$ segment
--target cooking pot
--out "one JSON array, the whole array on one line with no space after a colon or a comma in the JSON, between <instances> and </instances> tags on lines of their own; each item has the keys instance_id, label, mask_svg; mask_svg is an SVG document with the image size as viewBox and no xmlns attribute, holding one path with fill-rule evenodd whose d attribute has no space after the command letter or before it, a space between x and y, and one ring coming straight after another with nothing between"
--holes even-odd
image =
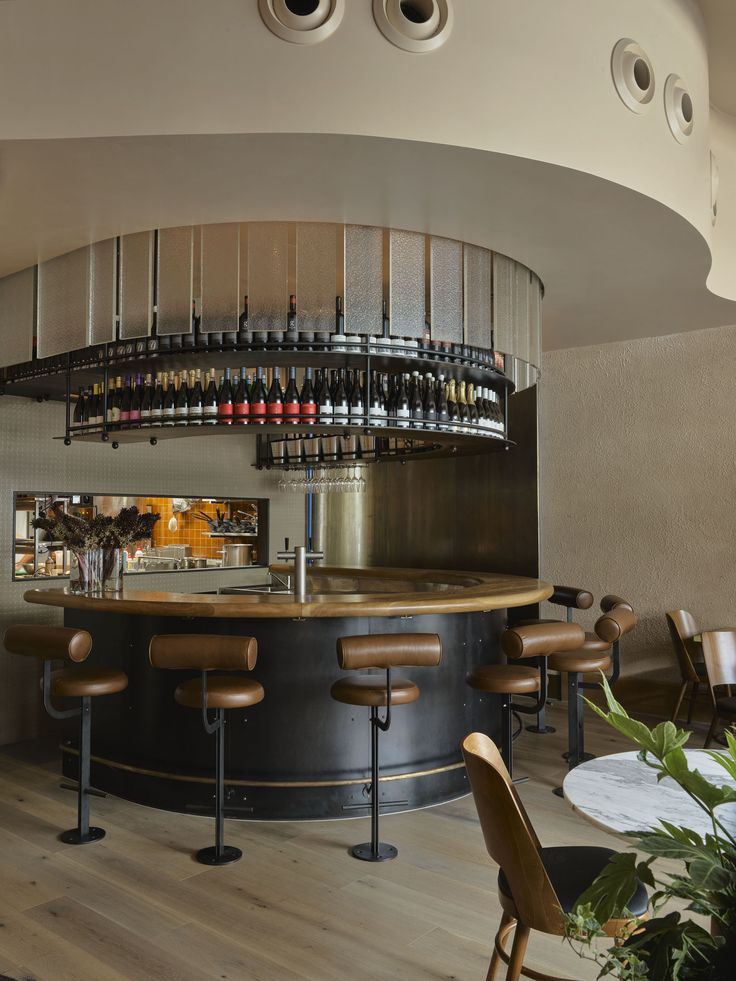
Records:
<instances>
[{"instance_id":1,"label":"cooking pot","mask_svg":"<svg viewBox=\"0 0 736 981\"><path fill-rule=\"evenodd\" d=\"M248 566L252 564L252 545L243 543L229 543L224 545L221 551L223 556L222 566L227 567Z\"/></svg>"}]
</instances>

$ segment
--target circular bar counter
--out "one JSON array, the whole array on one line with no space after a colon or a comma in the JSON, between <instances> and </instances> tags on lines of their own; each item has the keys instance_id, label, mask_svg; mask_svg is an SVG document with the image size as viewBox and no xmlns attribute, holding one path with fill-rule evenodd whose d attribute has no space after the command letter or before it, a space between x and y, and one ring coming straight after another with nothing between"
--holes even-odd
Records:
<instances>
[{"instance_id":1,"label":"circular bar counter","mask_svg":"<svg viewBox=\"0 0 736 981\"><path fill-rule=\"evenodd\" d=\"M500 661L499 639L509 607L531 606L551 596L552 587L540 580L496 574L392 569L343 569L316 567L309 570L307 594L303 602L287 592L258 591L259 587L239 587L231 595L163 593L134 589L98 596L77 595L61 589L33 589L24 594L29 603L64 608L64 624L89 630L95 640L89 664L124 669L130 680L128 691L94 705L92 778L95 788L158 808L211 814L214 782L214 740L203 731L201 714L176 706L172 693L185 672L155 671L147 663L150 637L162 633L249 635L258 639L258 662L253 676L265 686L266 700L250 709L229 712L226 734L226 816L257 819L323 819L369 814L370 731L367 711L333 701L329 689L339 675L335 643L340 636L409 632L438 633L443 643L441 666L405 670L421 689L420 701L393 711L390 731L381 738L381 804L386 812L436 804L468 792L459 745L469 731L480 730L497 737L499 723L497 697L471 691L465 684L466 673L477 664ZM73 721L63 733L64 774L75 777L78 735ZM280 577L290 572L287 566L271 567Z\"/></svg>"}]
</instances>

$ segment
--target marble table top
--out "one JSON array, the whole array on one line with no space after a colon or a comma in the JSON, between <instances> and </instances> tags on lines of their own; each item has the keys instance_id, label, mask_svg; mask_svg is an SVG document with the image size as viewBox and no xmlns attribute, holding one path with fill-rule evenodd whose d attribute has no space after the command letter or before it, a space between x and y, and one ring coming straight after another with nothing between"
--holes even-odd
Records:
<instances>
[{"instance_id":1,"label":"marble table top","mask_svg":"<svg viewBox=\"0 0 736 981\"><path fill-rule=\"evenodd\" d=\"M643 831L658 827L660 818L677 825L687 827L702 835L713 830L705 812L669 777L657 784L655 771L638 761L636 751L605 756L586 762L568 773L563 784L564 796L576 811L599 828L617 834ZM725 770L702 750L685 750L690 768L697 770L712 783L736 785ZM731 833L736 833L736 804L725 804L719 808L718 817Z\"/></svg>"}]
</instances>

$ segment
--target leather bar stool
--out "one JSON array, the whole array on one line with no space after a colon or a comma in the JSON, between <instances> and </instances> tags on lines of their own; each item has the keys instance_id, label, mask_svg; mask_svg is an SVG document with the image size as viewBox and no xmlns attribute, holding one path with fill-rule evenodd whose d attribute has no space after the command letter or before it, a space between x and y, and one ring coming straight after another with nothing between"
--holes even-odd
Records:
<instances>
[{"instance_id":1,"label":"leather bar stool","mask_svg":"<svg viewBox=\"0 0 736 981\"><path fill-rule=\"evenodd\" d=\"M251 637L207 635L156 635L150 640L149 661L154 668L180 670L199 670L200 676L180 682L173 696L178 705L201 711L204 729L209 734L216 733L215 788L215 846L201 849L196 853L196 860L203 864L217 866L233 863L242 857L241 849L224 845L224 752L225 714L226 710L247 708L262 701L265 694L260 682L241 676L208 676L211 671L250 671L255 667L257 659L257 641ZM216 713L212 722L209 715L210 708Z\"/></svg>"},{"instance_id":2,"label":"leather bar stool","mask_svg":"<svg viewBox=\"0 0 736 981\"><path fill-rule=\"evenodd\" d=\"M630 603L617 596L607 595L601 601L602 616L595 623L593 633L586 633L582 648L573 652L557 652L549 657L549 668L567 674L568 712L568 750L566 756L569 771L593 756L584 752L584 706L582 690L599 688L598 682L583 682L583 675L601 671L606 672L614 665L608 681L614 685L620 674L620 638L636 626L637 618ZM557 787L554 792L558 796L563 796L562 787Z\"/></svg>"},{"instance_id":3,"label":"leather bar stool","mask_svg":"<svg viewBox=\"0 0 736 981\"><path fill-rule=\"evenodd\" d=\"M535 715L545 703L547 695L547 656L561 650L574 651L583 645L585 635L582 627L572 622L550 621L522 626L508 627L501 636L501 649L508 659L513 661L528 660L535 662L533 667L527 667L516 664L501 664L479 665L466 675L466 683L477 690L502 696L501 754L509 775L513 778L512 718L515 711ZM533 705L521 706L513 702L513 695L537 696Z\"/></svg>"},{"instance_id":4,"label":"leather bar stool","mask_svg":"<svg viewBox=\"0 0 736 981\"><path fill-rule=\"evenodd\" d=\"M342 677L332 685L331 694L335 700L349 705L370 707L371 745L371 842L353 846L350 853L357 859L374 862L394 859L398 853L396 846L380 842L379 833L380 794L379 789L379 730L385 732L390 728L392 707L412 703L420 697L420 690L414 682L404 677L392 677L392 669L396 667L418 666L438 666L441 660L442 648L439 636L431 634L394 634L388 635L353 636L340 638L337 643L337 660L342 670L385 669L385 676L374 674ZM386 714L383 720L379 718L379 707L386 707Z\"/></svg>"},{"instance_id":5,"label":"leather bar stool","mask_svg":"<svg viewBox=\"0 0 736 981\"><path fill-rule=\"evenodd\" d=\"M560 585L555 585L553 594L546 602L566 608L566 623L573 623L573 610L586 610L592 607L594 600L593 594L587 590L576 587ZM527 731L537 734L550 734L556 731L554 727L547 725L545 716L546 704L545 700L537 713L537 720L535 725L526 726ZM523 626L559 622L554 619L524 619L512 624L512 626Z\"/></svg>"},{"instance_id":6,"label":"leather bar stool","mask_svg":"<svg viewBox=\"0 0 736 981\"><path fill-rule=\"evenodd\" d=\"M100 840L106 835L103 828L89 826L90 769L91 751L91 702L93 698L123 692L128 687L128 678L124 672L114 669L86 667L59 670L52 673L52 661L57 660L78 664L86 660L92 650L92 636L86 631L73 628L36 625L11 625L4 633L3 644L10 653L35 657L43 661L43 678L42 685L44 706L50 717L60 720L80 716L78 800L78 827L61 833L60 840L68 844L84 844ZM51 698L77 698L81 701L79 709L59 710L52 705Z\"/></svg>"}]
</instances>

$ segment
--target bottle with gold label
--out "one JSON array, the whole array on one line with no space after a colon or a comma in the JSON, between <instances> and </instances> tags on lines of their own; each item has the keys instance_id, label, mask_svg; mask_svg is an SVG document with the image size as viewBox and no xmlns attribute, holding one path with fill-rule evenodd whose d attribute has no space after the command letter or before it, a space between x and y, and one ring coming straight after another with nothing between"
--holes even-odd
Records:
<instances>
[{"instance_id":1,"label":"bottle with gold label","mask_svg":"<svg viewBox=\"0 0 736 981\"><path fill-rule=\"evenodd\" d=\"M448 421L448 428L453 431L456 431L459 424L459 413L457 401L457 397L456 381L452 378L446 386L447 390Z\"/></svg>"},{"instance_id":2,"label":"bottle with gold label","mask_svg":"<svg viewBox=\"0 0 736 981\"><path fill-rule=\"evenodd\" d=\"M458 412L460 431L466 433L470 431L468 428L469 417L466 390L466 384L464 380L459 382L457 400Z\"/></svg>"},{"instance_id":3,"label":"bottle with gold label","mask_svg":"<svg viewBox=\"0 0 736 981\"><path fill-rule=\"evenodd\" d=\"M475 388L473 383L469 383L467 387L467 401L469 422L472 428L469 430L476 434L479 423L479 411L476 404L475 393Z\"/></svg>"}]
</instances>

